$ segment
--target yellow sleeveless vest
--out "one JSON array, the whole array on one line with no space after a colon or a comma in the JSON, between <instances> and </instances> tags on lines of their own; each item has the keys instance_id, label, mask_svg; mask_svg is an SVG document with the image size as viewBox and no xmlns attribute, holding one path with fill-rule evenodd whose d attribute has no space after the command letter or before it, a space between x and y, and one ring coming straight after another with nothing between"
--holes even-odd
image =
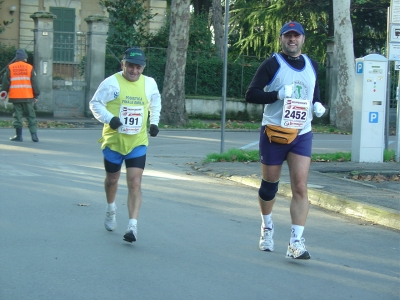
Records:
<instances>
[{"instance_id":1,"label":"yellow sleeveless vest","mask_svg":"<svg viewBox=\"0 0 400 300\"><path fill-rule=\"evenodd\" d=\"M102 143L101 149L108 147L112 150L124 155L128 154L136 147L142 145L148 146L147 126L148 112L148 101L145 92L145 79L142 74L136 82L131 82L127 80L120 74L116 72L115 76L120 86L120 94L116 99L107 103L107 110L115 116L120 117L122 123L124 121L120 114L122 107L134 107L138 108L143 107L143 116L141 130L136 134L131 135L118 132L118 130L113 130L108 124L104 124L102 138L98 141Z\"/></svg>"}]
</instances>

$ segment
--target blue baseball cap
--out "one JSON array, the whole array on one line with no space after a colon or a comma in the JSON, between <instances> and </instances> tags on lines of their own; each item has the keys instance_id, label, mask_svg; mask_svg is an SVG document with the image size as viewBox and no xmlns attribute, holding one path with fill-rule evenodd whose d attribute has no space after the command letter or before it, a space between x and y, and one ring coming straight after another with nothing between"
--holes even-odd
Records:
<instances>
[{"instance_id":1,"label":"blue baseball cap","mask_svg":"<svg viewBox=\"0 0 400 300\"><path fill-rule=\"evenodd\" d=\"M301 24L296 22L289 22L285 24L284 24L280 31L280 35L286 34L287 33L291 31L294 31L301 35L305 35L304 30Z\"/></svg>"}]
</instances>

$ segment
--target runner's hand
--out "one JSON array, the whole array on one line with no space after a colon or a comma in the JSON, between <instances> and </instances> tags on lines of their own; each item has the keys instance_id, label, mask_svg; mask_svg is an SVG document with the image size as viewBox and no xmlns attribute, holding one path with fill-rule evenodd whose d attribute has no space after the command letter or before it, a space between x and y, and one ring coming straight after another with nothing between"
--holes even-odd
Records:
<instances>
[{"instance_id":1,"label":"runner's hand","mask_svg":"<svg viewBox=\"0 0 400 300\"><path fill-rule=\"evenodd\" d=\"M109 125L113 130L115 130L122 125L123 125L119 118L117 117L113 117L110 122Z\"/></svg>"},{"instance_id":2,"label":"runner's hand","mask_svg":"<svg viewBox=\"0 0 400 300\"><path fill-rule=\"evenodd\" d=\"M293 89L293 85L284 85L278 92L278 99L280 100L284 100L282 99L287 98L292 97Z\"/></svg>"},{"instance_id":3,"label":"runner's hand","mask_svg":"<svg viewBox=\"0 0 400 300\"><path fill-rule=\"evenodd\" d=\"M314 111L315 115L319 118L320 117L324 114L326 110L323 105L319 102L315 102L314 105Z\"/></svg>"},{"instance_id":4,"label":"runner's hand","mask_svg":"<svg viewBox=\"0 0 400 300\"><path fill-rule=\"evenodd\" d=\"M157 136L157 135L159 132L158 126L154 124L151 124L150 127L150 131L149 129L150 136L154 137Z\"/></svg>"}]
</instances>

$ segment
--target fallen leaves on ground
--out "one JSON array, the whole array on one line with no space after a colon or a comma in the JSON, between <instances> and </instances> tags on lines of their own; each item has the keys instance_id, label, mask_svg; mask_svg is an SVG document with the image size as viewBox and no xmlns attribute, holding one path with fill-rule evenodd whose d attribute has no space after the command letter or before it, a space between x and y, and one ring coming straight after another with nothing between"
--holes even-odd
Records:
<instances>
[{"instance_id":1,"label":"fallen leaves on ground","mask_svg":"<svg viewBox=\"0 0 400 300\"><path fill-rule=\"evenodd\" d=\"M358 175L353 175L349 178L353 180L366 181L380 182L387 181L400 181L400 174L387 175L381 174L356 174Z\"/></svg>"}]
</instances>

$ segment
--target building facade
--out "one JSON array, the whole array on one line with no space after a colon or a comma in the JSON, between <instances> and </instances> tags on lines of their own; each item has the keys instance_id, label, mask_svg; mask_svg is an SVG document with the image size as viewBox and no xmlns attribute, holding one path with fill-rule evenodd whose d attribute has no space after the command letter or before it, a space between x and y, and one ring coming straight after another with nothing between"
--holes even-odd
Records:
<instances>
[{"instance_id":1,"label":"building facade","mask_svg":"<svg viewBox=\"0 0 400 300\"><path fill-rule=\"evenodd\" d=\"M99 4L99 0L4 0L0 7L0 21L13 21L0 36L0 43L26 49L27 50L33 50L32 42L34 38L34 21L30 16L35 13L41 11L50 12L58 16L55 20L55 31L64 32L72 32L76 33L87 32L88 28L85 18L92 15L99 15L109 17L105 8ZM151 21L148 26L149 32L155 32L164 24L167 7L167 0L145 0L145 6L150 8L152 13L157 15Z\"/></svg>"}]
</instances>

